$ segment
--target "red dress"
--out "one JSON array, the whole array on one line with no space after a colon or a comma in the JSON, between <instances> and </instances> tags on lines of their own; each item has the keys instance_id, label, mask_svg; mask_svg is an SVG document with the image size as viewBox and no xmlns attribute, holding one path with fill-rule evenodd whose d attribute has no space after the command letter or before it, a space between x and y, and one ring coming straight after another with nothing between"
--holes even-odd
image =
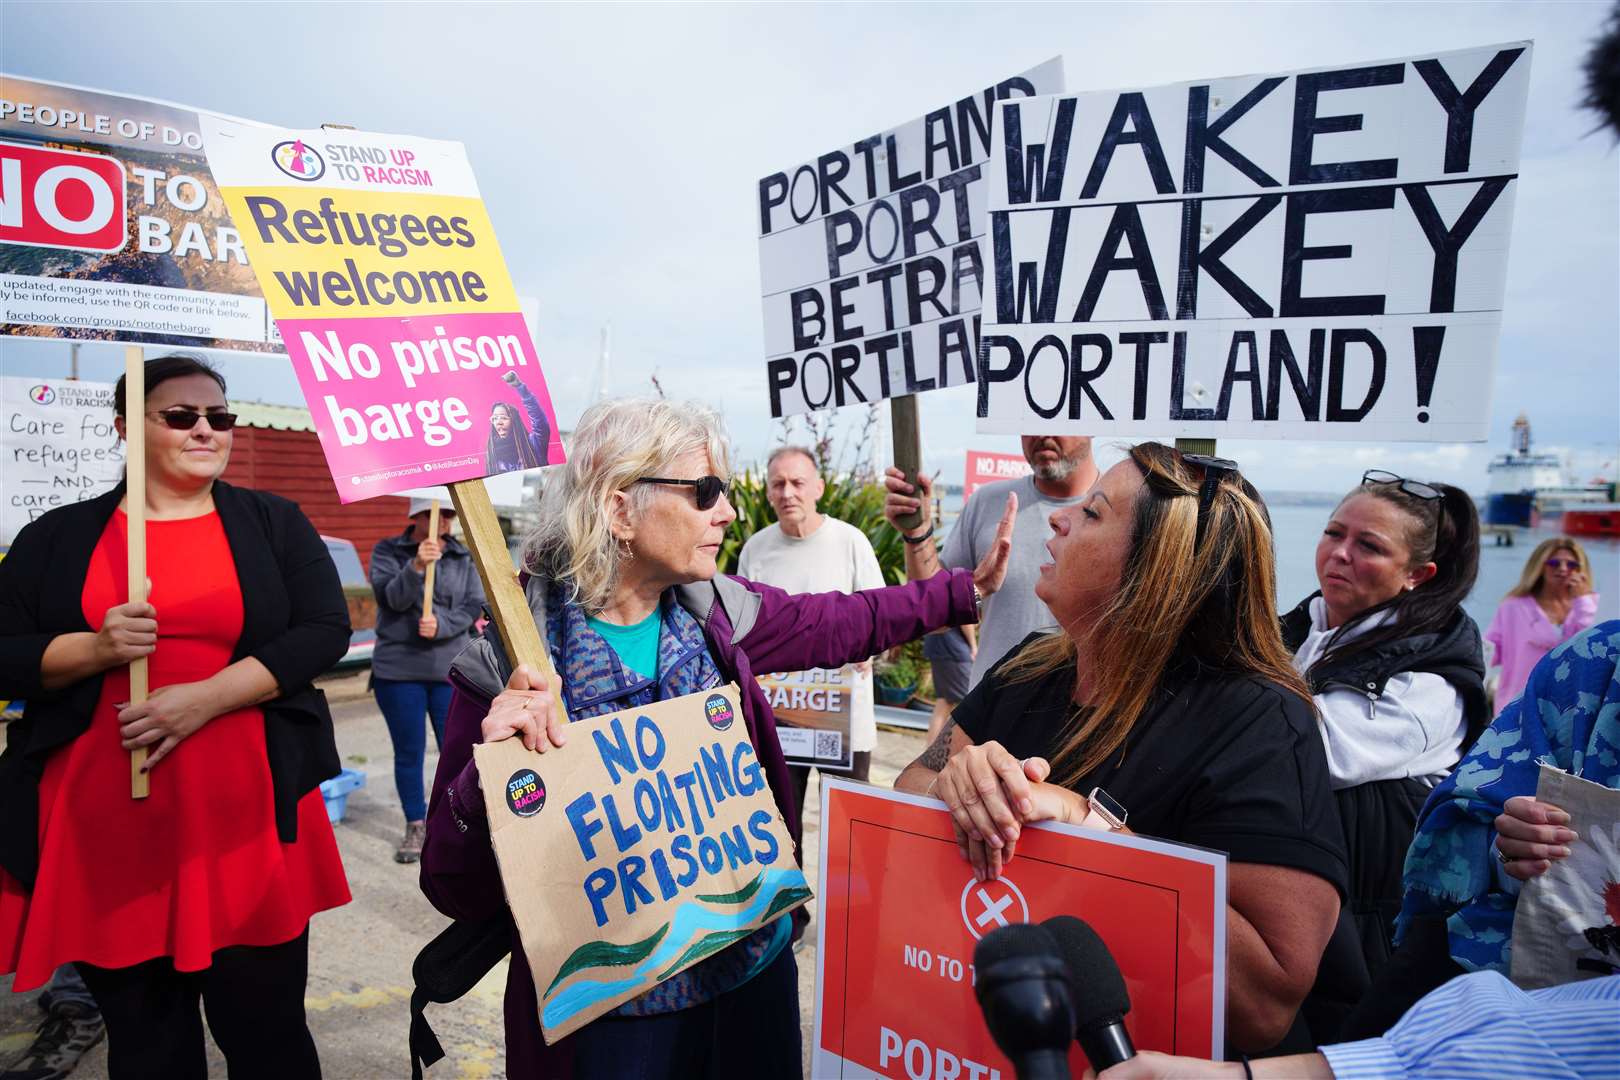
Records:
<instances>
[{"instance_id":1,"label":"red dress","mask_svg":"<svg viewBox=\"0 0 1620 1080\"><path fill-rule=\"evenodd\" d=\"M40 856L37 880L31 894L0 869L0 973L16 972L13 990L24 991L44 983L61 962L84 961L106 968L128 967L157 957L170 957L181 972L208 968L213 951L229 945L276 945L300 935L312 914L347 903L351 896L320 791L311 791L298 803L298 841L286 845L277 838L262 712L253 706L217 716L176 746L150 773L150 797L139 801L130 797L130 756L120 745L115 704L129 700L128 668L108 670L89 729L48 759L40 785ZM242 596L227 538L216 513L199 518L148 522L148 574L161 637L149 661L151 688L206 679L229 665L243 624ZM118 510L93 553L81 596L89 625L99 626L108 608L127 601L127 517Z\"/></svg>"}]
</instances>

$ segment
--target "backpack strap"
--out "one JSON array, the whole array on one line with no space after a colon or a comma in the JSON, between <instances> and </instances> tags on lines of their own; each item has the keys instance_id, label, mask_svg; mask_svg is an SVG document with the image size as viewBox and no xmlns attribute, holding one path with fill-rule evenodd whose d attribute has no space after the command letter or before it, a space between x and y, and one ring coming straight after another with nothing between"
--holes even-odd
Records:
<instances>
[{"instance_id":1,"label":"backpack strap","mask_svg":"<svg viewBox=\"0 0 1620 1080\"><path fill-rule=\"evenodd\" d=\"M510 916L504 912L487 919L478 921L456 920L420 951L413 964L412 973L415 984L411 998L411 1016L408 1040L413 1080L422 1080L423 1068L430 1067L445 1056L442 1046L428 1022L425 1013L426 1003L452 1003L466 994L511 951L513 926Z\"/></svg>"}]
</instances>

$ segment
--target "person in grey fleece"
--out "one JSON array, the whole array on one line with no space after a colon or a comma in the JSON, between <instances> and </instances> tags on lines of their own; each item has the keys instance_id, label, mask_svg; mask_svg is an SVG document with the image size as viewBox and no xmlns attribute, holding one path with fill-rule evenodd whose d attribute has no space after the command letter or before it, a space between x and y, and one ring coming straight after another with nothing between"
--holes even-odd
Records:
<instances>
[{"instance_id":1,"label":"person in grey fleece","mask_svg":"<svg viewBox=\"0 0 1620 1080\"><path fill-rule=\"evenodd\" d=\"M394 856L398 863L416 863L420 857L426 813L423 779L426 732L424 718L431 719L436 743L442 741L451 694L448 673L451 662L463 648L486 599L470 550L449 535L456 511L448 506L440 510L440 537L429 537L430 499L413 499L409 508L410 524L401 534L378 541L370 557L369 578L377 601L376 642L373 658L372 687L393 741L395 782L406 821L405 835ZM436 563L433 615L423 615L426 569Z\"/></svg>"}]
</instances>

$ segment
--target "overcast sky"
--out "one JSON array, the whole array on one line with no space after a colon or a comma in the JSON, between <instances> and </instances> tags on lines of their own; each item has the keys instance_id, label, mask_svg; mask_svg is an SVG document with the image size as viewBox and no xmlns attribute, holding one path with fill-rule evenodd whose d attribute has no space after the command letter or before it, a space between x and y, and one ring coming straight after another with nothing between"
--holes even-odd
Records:
<instances>
[{"instance_id":1,"label":"overcast sky","mask_svg":"<svg viewBox=\"0 0 1620 1080\"><path fill-rule=\"evenodd\" d=\"M1221 442L1263 489L1344 490L1371 464L1484 490L1487 457L1502 450L1514 415L1527 411L1543 448L1573 448L1584 473L1607 462L1612 477L1620 419L1620 152L1580 107L1580 63L1608 8L1602 3L989 4L548 6L479 4L28 3L0 0L0 67L8 73L154 97L298 128L338 121L366 129L459 140L466 144L519 293L540 298L539 346L562 424L569 425L593 392L600 328L613 325L612 391L649 392L654 374L670 396L699 398L723 408L742 459L759 457L775 436L765 389L754 196L757 178L920 113L1061 52L1071 92L1341 64L1534 38L1535 52L1489 445ZM1013 449L1013 438L975 435L971 388L921 396L927 464L959 480L965 448ZM234 397L297 403L297 385L284 359L227 360ZM65 375L65 346L0 339L5 372ZM86 347L82 377L113 379L121 363L113 346ZM839 430L853 432L860 418L841 414Z\"/></svg>"}]
</instances>

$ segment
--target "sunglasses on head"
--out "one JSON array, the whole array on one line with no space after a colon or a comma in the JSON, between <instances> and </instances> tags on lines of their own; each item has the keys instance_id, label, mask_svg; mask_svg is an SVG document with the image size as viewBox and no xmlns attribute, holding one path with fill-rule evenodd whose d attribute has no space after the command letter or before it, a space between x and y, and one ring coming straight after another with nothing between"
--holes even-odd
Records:
<instances>
[{"instance_id":1,"label":"sunglasses on head","mask_svg":"<svg viewBox=\"0 0 1620 1080\"><path fill-rule=\"evenodd\" d=\"M1396 474L1382 470L1368 470L1362 476L1362 486L1371 484L1382 485L1396 485L1402 492L1423 500L1442 500L1442 493L1434 487L1425 483L1401 477Z\"/></svg>"},{"instance_id":2,"label":"sunglasses on head","mask_svg":"<svg viewBox=\"0 0 1620 1080\"><path fill-rule=\"evenodd\" d=\"M211 429L217 432L230 431L238 420L237 414L226 412L215 412L201 413L193 409L177 408L161 411L156 411L146 414L160 420L172 429L189 431L195 427L199 419L206 419Z\"/></svg>"},{"instance_id":3,"label":"sunglasses on head","mask_svg":"<svg viewBox=\"0 0 1620 1080\"><path fill-rule=\"evenodd\" d=\"M1207 516L1222 479L1227 476L1236 476L1239 472L1240 466L1232 460L1205 455L1183 453L1183 461L1201 468L1205 476L1199 490L1199 501L1195 540L1195 551L1200 547L1206 530Z\"/></svg>"},{"instance_id":4,"label":"sunglasses on head","mask_svg":"<svg viewBox=\"0 0 1620 1080\"><path fill-rule=\"evenodd\" d=\"M679 479L656 477L641 478L635 483L647 483L663 485L688 486L695 489L696 505L699 510L709 510L714 506L722 495L729 495L729 483L712 474L695 479Z\"/></svg>"}]
</instances>

